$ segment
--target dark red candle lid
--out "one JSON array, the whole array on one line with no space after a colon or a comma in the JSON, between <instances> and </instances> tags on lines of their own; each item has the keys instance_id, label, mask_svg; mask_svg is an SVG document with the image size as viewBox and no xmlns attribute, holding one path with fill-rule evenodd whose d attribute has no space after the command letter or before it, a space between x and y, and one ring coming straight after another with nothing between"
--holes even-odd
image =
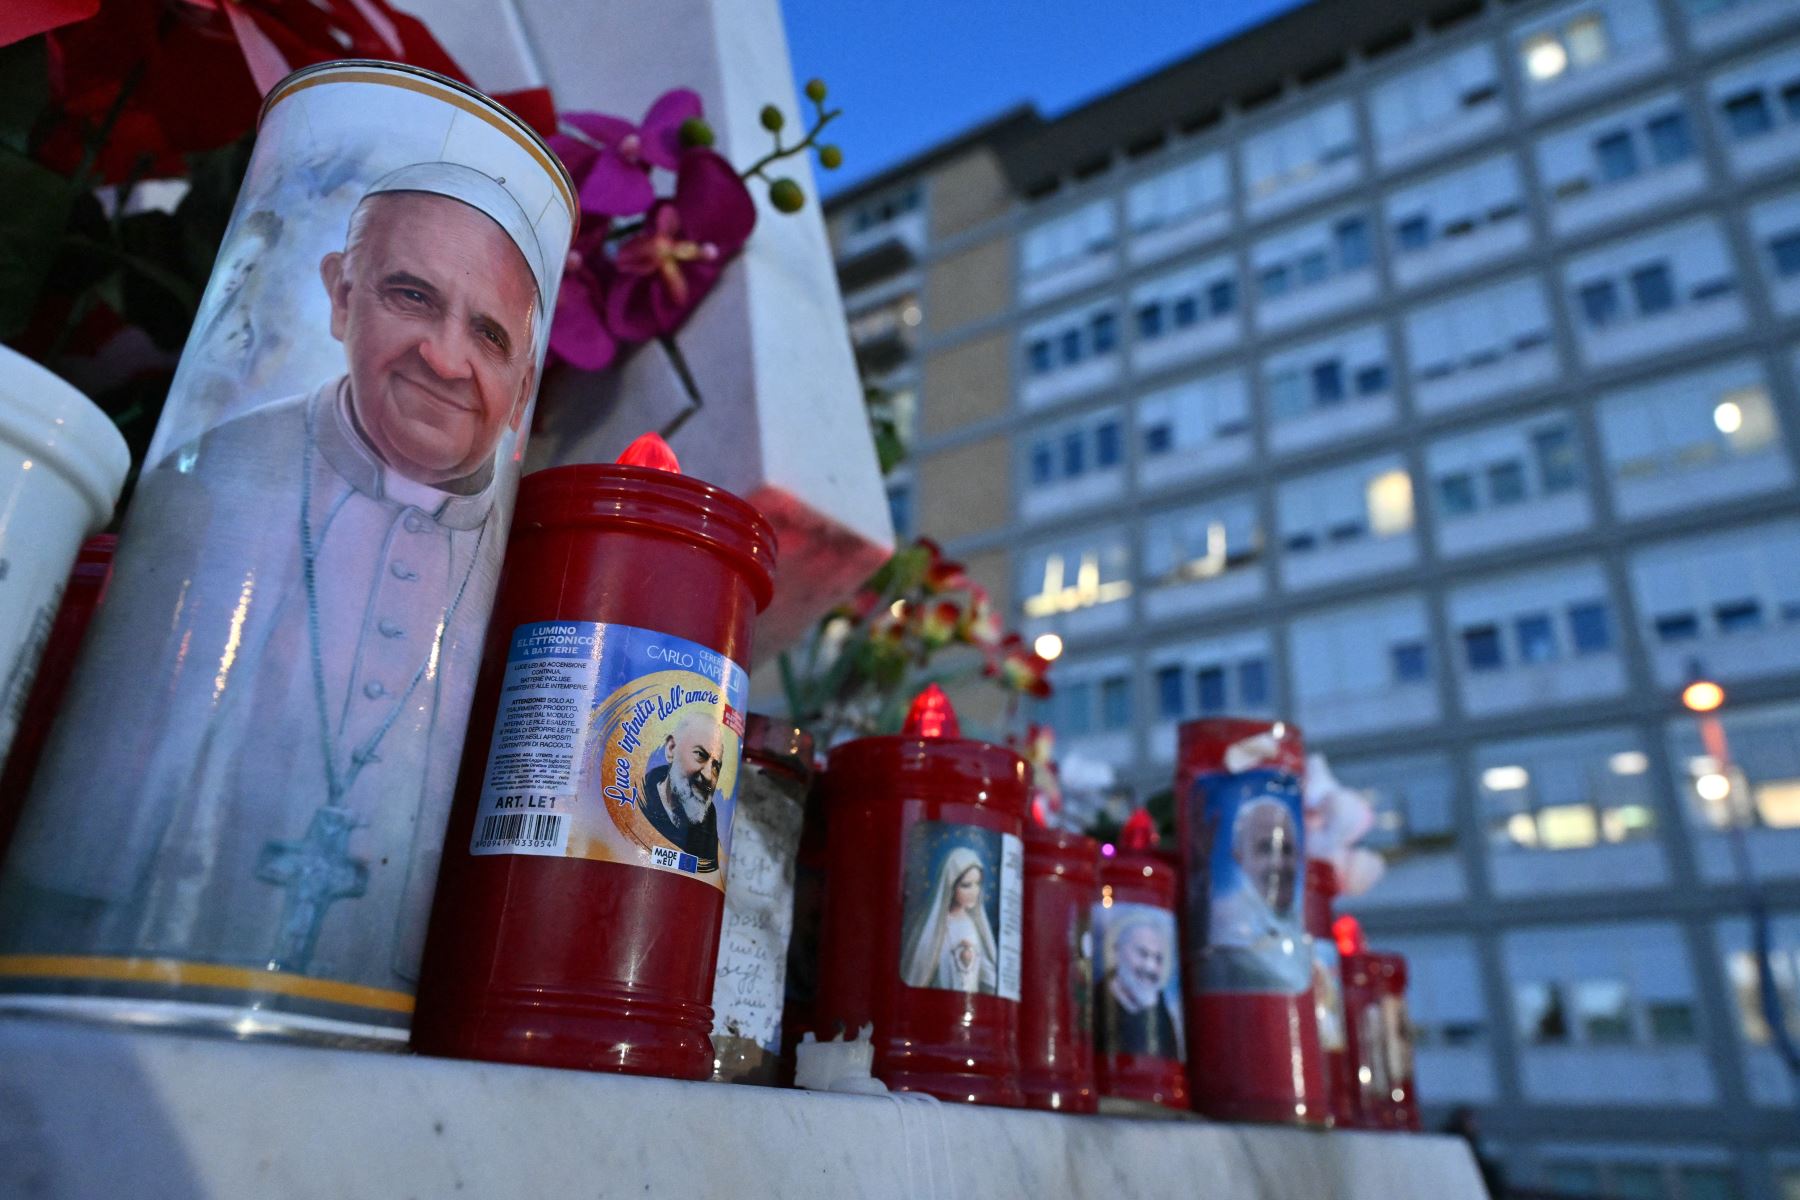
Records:
<instances>
[{"instance_id":1,"label":"dark red candle lid","mask_svg":"<svg viewBox=\"0 0 1800 1200\"><path fill-rule=\"evenodd\" d=\"M521 480L514 522L515 531L575 526L629 529L696 544L727 559L749 583L758 611L765 609L772 598L777 545L773 527L752 505L728 491L689 476L658 467L622 464L574 464L533 472Z\"/></svg>"}]
</instances>

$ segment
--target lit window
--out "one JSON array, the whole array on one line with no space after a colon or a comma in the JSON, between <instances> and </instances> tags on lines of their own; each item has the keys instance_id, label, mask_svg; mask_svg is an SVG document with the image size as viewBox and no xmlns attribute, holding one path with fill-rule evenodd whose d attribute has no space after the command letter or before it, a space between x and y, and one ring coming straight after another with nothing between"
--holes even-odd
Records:
<instances>
[{"instance_id":1,"label":"lit window","mask_svg":"<svg viewBox=\"0 0 1800 1200\"><path fill-rule=\"evenodd\" d=\"M1395 469L1382 473L1370 482L1367 489L1367 502L1370 527L1375 535L1384 537L1406 532L1411 529L1413 522L1413 500L1410 476L1404 470Z\"/></svg>"},{"instance_id":2,"label":"lit window","mask_svg":"<svg viewBox=\"0 0 1800 1200\"><path fill-rule=\"evenodd\" d=\"M1628 991L1624 983L1616 980L1587 980L1576 983L1572 989L1576 1021L1586 1043L1604 1045L1627 1044L1634 1041Z\"/></svg>"},{"instance_id":3,"label":"lit window","mask_svg":"<svg viewBox=\"0 0 1800 1200\"><path fill-rule=\"evenodd\" d=\"M1751 951L1732 951L1727 957L1727 971L1737 1004L1740 1029L1746 1042L1765 1047L1772 1039L1762 1003L1759 970L1756 956ZM1772 948L1769 965L1775 980L1777 994L1788 1025L1794 1036L1800 1037L1800 1004L1796 988L1796 955L1790 950L1777 946Z\"/></svg>"},{"instance_id":4,"label":"lit window","mask_svg":"<svg viewBox=\"0 0 1800 1200\"><path fill-rule=\"evenodd\" d=\"M1598 14L1588 14L1575 18L1564 30L1564 40L1571 63L1577 67L1588 66L1603 60L1609 51L1605 25Z\"/></svg>"},{"instance_id":5,"label":"lit window","mask_svg":"<svg viewBox=\"0 0 1800 1200\"><path fill-rule=\"evenodd\" d=\"M1557 78L1568 66L1568 56L1564 47L1553 35L1545 33L1532 37L1523 45L1523 58L1527 71L1533 79L1542 81Z\"/></svg>"}]
</instances>

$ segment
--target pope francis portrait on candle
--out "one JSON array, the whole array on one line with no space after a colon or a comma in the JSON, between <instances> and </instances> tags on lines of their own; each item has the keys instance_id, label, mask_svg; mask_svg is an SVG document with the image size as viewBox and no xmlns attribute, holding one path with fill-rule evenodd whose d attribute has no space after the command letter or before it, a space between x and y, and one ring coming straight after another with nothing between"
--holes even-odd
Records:
<instances>
[{"instance_id":1,"label":"pope francis portrait on candle","mask_svg":"<svg viewBox=\"0 0 1800 1200\"><path fill-rule=\"evenodd\" d=\"M67 813L75 794L83 817L117 832L105 853L59 849L59 830L28 818L15 847L14 895L0 903L0 933L37 922L28 942L86 954L129 953L212 960L320 974L406 990L416 964L505 529L513 472L501 470L531 403L554 281L531 221L505 183L462 163L428 161L388 172L368 186L306 285L326 291L330 337L342 345L342 373L215 425L144 472L121 553L148 556L156 603L138 595L124 613L176 617L181 637L128 620L97 620L82 670L102 672L106 687L78 687L37 778L37 791L63 794L35 811ZM72 735L87 727L125 731L99 746Z\"/></svg>"}]
</instances>

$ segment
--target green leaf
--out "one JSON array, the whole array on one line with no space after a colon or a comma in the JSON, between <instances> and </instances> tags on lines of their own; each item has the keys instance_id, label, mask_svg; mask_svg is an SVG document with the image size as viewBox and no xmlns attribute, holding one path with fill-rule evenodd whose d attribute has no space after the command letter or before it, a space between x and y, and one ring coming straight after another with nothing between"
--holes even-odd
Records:
<instances>
[{"instance_id":1,"label":"green leaf","mask_svg":"<svg viewBox=\"0 0 1800 1200\"><path fill-rule=\"evenodd\" d=\"M26 326L37 307L69 219L75 196L71 184L57 173L10 149L0 149L0 195L6 198L0 209L0 341L16 337Z\"/></svg>"},{"instance_id":2,"label":"green leaf","mask_svg":"<svg viewBox=\"0 0 1800 1200\"><path fill-rule=\"evenodd\" d=\"M29 153L31 134L47 105L49 96L47 40L39 35L0 49L0 147L20 154Z\"/></svg>"}]
</instances>

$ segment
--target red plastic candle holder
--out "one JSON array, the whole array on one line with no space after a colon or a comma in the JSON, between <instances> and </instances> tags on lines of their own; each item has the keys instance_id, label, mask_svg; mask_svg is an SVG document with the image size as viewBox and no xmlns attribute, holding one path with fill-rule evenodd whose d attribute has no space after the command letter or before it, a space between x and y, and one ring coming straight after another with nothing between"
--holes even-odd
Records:
<instances>
[{"instance_id":1,"label":"red plastic candle holder","mask_svg":"<svg viewBox=\"0 0 1800 1200\"><path fill-rule=\"evenodd\" d=\"M938 700L920 698L906 734L858 739L832 749L822 781L829 847L814 1028L822 1039L873 1025L874 1074L894 1090L925 1092L946 1101L1019 1106L1017 1041L1022 930L1022 829L1031 769L1023 758L1003 747L954 736L953 713L946 722ZM926 726L947 736L923 736Z\"/></svg>"},{"instance_id":2,"label":"red plastic candle holder","mask_svg":"<svg viewBox=\"0 0 1800 1200\"><path fill-rule=\"evenodd\" d=\"M1021 1090L1027 1107L1063 1112L1090 1113L1097 1108L1092 1029L1093 980L1090 941L1091 910L1098 897L1099 844L1092 839L1027 821L1024 834L1025 856L1023 970L1018 1027Z\"/></svg>"},{"instance_id":3,"label":"red plastic candle holder","mask_svg":"<svg viewBox=\"0 0 1800 1200\"><path fill-rule=\"evenodd\" d=\"M1100 893L1092 913L1095 962L1094 1033L1097 1087L1104 1098L1187 1110L1189 1102L1185 1063L1189 1032L1183 1023L1180 937L1178 932L1179 878L1175 858L1155 847L1157 835L1148 813L1140 809L1127 821L1112 855L1102 858L1099 877Z\"/></svg>"},{"instance_id":4,"label":"red plastic candle holder","mask_svg":"<svg viewBox=\"0 0 1800 1200\"><path fill-rule=\"evenodd\" d=\"M1321 1125L1329 1120L1329 1103L1315 1002L1315 962L1306 920L1303 790L1305 750L1299 728L1283 722L1224 718L1188 722L1180 727L1176 792L1185 896L1187 1010L1194 1040L1189 1062L1195 1108L1217 1119Z\"/></svg>"},{"instance_id":5,"label":"red plastic candle holder","mask_svg":"<svg viewBox=\"0 0 1800 1200\"><path fill-rule=\"evenodd\" d=\"M548 854L472 852L479 806L491 803L483 785L504 688L513 688L508 659L519 654L515 631L541 622L579 629L597 622L610 645L648 645L650 658L680 653L748 664L754 617L770 601L775 550L773 530L751 506L726 491L670 471L672 456L656 465L579 465L538 472L524 479L490 630L444 854L413 1031L414 1046L429 1054L702 1080L713 1069L710 1004L721 919L727 831L717 830L713 875L697 839L691 856L663 843L645 824L627 825L663 866ZM738 772L743 716L726 708L721 719L736 735L670 726L668 758L698 756L717 774L715 802ZM612 775L613 758L600 757L605 775L583 766L577 804L617 804L632 796L645 820L661 786L653 773ZM634 702L651 723L627 730L661 746L657 712L670 701L667 686ZM582 727L611 718L598 703ZM603 669L610 650L595 647Z\"/></svg>"}]
</instances>

